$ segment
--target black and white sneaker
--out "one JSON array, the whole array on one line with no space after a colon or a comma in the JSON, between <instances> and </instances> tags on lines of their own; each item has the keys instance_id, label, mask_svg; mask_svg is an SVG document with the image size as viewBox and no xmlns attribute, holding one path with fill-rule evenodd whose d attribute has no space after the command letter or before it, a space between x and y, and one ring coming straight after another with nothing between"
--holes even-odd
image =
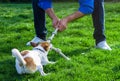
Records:
<instances>
[{"instance_id":1,"label":"black and white sneaker","mask_svg":"<svg viewBox=\"0 0 120 81\"><path fill-rule=\"evenodd\" d=\"M29 42L38 43L43 42L45 40L38 38L40 37L36 37L36 35L32 40L26 43L27 46L30 46L32 44Z\"/></svg>"},{"instance_id":2,"label":"black and white sneaker","mask_svg":"<svg viewBox=\"0 0 120 81\"><path fill-rule=\"evenodd\" d=\"M103 41L99 42L96 46L96 48L98 48L106 50L112 50L109 46L106 41Z\"/></svg>"}]
</instances>

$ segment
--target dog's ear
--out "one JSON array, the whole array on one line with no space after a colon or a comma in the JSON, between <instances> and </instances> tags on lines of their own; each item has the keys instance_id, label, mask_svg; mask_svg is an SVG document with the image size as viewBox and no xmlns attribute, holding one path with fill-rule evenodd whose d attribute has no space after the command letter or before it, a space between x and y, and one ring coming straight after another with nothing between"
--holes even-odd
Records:
<instances>
[{"instance_id":1,"label":"dog's ear","mask_svg":"<svg viewBox=\"0 0 120 81\"><path fill-rule=\"evenodd\" d=\"M38 46L39 43L30 42L31 46L35 47Z\"/></svg>"},{"instance_id":2,"label":"dog's ear","mask_svg":"<svg viewBox=\"0 0 120 81\"><path fill-rule=\"evenodd\" d=\"M41 45L44 49L46 51L48 51L50 46L50 43L46 42L42 42Z\"/></svg>"}]
</instances>

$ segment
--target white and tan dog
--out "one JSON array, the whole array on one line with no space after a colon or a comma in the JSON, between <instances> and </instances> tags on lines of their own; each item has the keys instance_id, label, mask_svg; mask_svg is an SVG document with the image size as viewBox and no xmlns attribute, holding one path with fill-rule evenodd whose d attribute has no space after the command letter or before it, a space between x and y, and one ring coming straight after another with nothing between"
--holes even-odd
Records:
<instances>
[{"instance_id":1,"label":"white and tan dog","mask_svg":"<svg viewBox=\"0 0 120 81\"><path fill-rule=\"evenodd\" d=\"M37 71L39 71L43 77L44 75L45 77L46 73L44 73L43 69L43 65L45 65L49 63L53 64L54 63L56 62L50 62L47 57L48 53L48 52L52 46L50 43L46 42L41 42L43 43L37 44L32 43L30 44L34 47L33 50L25 50L21 52L19 52L19 50L14 48L13 50L12 48L12 54L16 59L16 64L15 66L18 73L19 74L29 73L27 74L35 73Z\"/></svg>"}]
</instances>

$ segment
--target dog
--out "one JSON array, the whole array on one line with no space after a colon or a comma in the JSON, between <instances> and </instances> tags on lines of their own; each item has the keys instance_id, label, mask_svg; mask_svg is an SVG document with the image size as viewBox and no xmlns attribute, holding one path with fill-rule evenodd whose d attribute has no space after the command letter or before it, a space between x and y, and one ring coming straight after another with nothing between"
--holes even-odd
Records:
<instances>
[{"instance_id":1,"label":"dog","mask_svg":"<svg viewBox=\"0 0 120 81\"><path fill-rule=\"evenodd\" d=\"M36 44L37 43L33 43L31 42L32 47L33 45L33 49L31 50L25 50L20 52L17 48L16 50L16 48L12 49L12 55L16 58L15 62L16 64L15 66L18 74L25 74L25 73L29 74L36 73L34 72L39 71L42 76L48 75L43 71L43 65L49 64L53 64L56 62L49 61L47 57L49 51L52 46L49 42L44 41L44 42Z\"/></svg>"}]
</instances>

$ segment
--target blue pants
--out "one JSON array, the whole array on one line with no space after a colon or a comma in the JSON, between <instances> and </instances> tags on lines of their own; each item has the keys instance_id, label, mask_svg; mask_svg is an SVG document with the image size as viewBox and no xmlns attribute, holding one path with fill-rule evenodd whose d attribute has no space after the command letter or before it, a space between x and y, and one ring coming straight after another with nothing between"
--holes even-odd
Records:
<instances>
[{"instance_id":1,"label":"blue pants","mask_svg":"<svg viewBox=\"0 0 120 81\"><path fill-rule=\"evenodd\" d=\"M104 33L104 11L103 4L104 0L95 0L94 5L94 10L92 15L94 28L95 28L94 33L93 35L95 40L96 40L96 44L106 39ZM34 25L37 38L38 37L42 39L45 39L47 32L47 30L45 24L46 23L45 16L45 11L38 6L38 1L40 0L32 0L33 9L34 17Z\"/></svg>"},{"instance_id":2,"label":"blue pants","mask_svg":"<svg viewBox=\"0 0 120 81\"><path fill-rule=\"evenodd\" d=\"M40 0L32 0L32 4L34 17L34 25L37 38L38 37L44 40L46 40L46 38L47 30L45 25L46 25L45 15L45 11L41 8L38 6L38 1Z\"/></svg>"},{"instance_id":3,"label":"blue pants","mask_svg":"<svg viewBox=\"0 0 120 81\"><path fill-rule=\"evenodd\" d=\"M105 0L94 0L94 10L92 15L94 28L95 28L93 36L96 41L96 44L106 39L105 35L104 34L104 3L103 5L104 1Z\"/></svg>"}]
</instances>

